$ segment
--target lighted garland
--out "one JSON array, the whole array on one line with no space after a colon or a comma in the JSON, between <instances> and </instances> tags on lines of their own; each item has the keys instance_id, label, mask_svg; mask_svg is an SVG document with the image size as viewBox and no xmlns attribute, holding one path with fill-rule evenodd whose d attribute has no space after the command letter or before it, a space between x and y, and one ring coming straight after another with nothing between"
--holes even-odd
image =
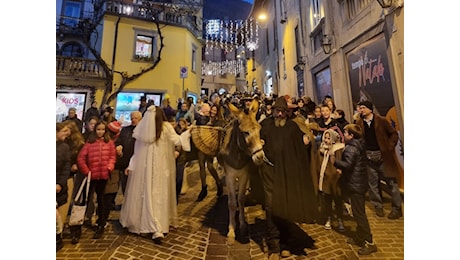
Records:
<instances>
[{"instance_id":1,"label":"lighted garland","mask_svg":"<svg viewBox=\"0 0 460 260\"><path fill-rule=\"evenodd\" d=\"M222 49L227 53L232 51L236 48L243 46L247 47L251 50L257 49L259 40L258 37L259 24L252 16L250 19L242 20L230 20L226 21L222 20L208 20L206 23L206 34L205 38L206 46L206 53L207 53L214 48Z\"/></svg>"},{"instance_id":2,"label":"lighted garland","mask_svg":"<svg viewBox=\"0 0 460 260\"><path fill-rule=\"evenodd\" d=\"M210 61L206 63L207 62L203 62L202 67L202 75L205 76L214 76L228 74L236 75L239 74L244 73L244 67L243 60L239 59L237 60L227 60L219 62L214 62Z\"/></svg>"}]
</instances>

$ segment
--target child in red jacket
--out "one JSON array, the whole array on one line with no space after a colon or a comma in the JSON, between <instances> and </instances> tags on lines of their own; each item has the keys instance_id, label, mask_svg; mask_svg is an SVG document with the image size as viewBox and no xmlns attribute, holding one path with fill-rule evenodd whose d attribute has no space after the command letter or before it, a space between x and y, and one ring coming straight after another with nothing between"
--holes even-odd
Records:
<instances>
[{"instance_id":1,"label":"child in red jacket","mask_svg":"<svg viewBox=\"0 0 460 260\"><path fill-rule=\"evenodd\" d=\"M107 126L105 122L101 121L95 124L95 131L90 134L87 141L81 150L76 161L81 172L86 175L91 171L90 194L88 199L91 200L95 191L97 195L97 212L98 218L97 223L98 227L93 238L96 239L100 238L103 234L108 215L106 212L108 209L104 202L104 197L105 189L110 173L114 169L116 158L116 152L114 143L111 139L107 130Z\"/></svg>"}]
</instances>

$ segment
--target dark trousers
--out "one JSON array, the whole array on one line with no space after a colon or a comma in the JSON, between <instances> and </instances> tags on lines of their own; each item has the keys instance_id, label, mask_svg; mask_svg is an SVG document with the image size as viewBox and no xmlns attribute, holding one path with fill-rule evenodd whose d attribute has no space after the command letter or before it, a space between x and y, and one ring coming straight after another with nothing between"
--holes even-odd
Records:
<instances>
[{"instance_id":1,"label":"dark trousers","mask_svg":"<svg viewBox=\"0 0 460 260\"><path fill-rule=\"evenodd\" d=\"M106 220L107 221L110 214L110 211L115 209L116 204L115 203L116 198L117 194L118 193L108 193L104 194L104 205L106 206L106 210L104 212L105 215L104 216Z\"/></svg>"},{"instance_id":2,"label":"dark trousers","mask_svg":"<svg viewBox=\"0 0 460 260\"><path fill-rule=\"evenodd\" d=\"M185 163L180 163L176 164L176 202L177 204L179 200L179 196L182 188L184 172L185 167Z\"/></svg>"},{"instance_id":3,"label":"dark trousers","mask_svg":"<svg viewBox=\"0 0 460 260\"><path fill-rule=\"evenodd\" d=\"M274 167L271 166L265 163L263 163L260 169L261 169L260 176L262 180L264 188L265 207L266 217L266 241L268 248L269 254L274 253L280 253L280 233L274 221L273 210L272 205L273 197L273 193Z\"/></svg>"},{"instance_id":4,"label":"dark trousers","mask_svg":"<svg viewBox=\"0 0 460 260\"><path fill-rule=\"evenodd\" d=\"M328 217L334 218L333 217L333 211L332 204L334 203L336 217L342 219L343 217L343 201L341 197L337 195L333 195L324 193L322 191L321 196L321 209L323 217L326 221Z\"/></svg>"},{"instance_id":5,"label":"dark trousers","mask_svg":"<svg viewBox=\"0 0 460 260\"><path fill-rule=\"evenodd\" d=\"M90 189L89 196L88 200L92 202L94 193L96 193L97 197L97 208L96 212L98 216L98 218L97 223L99 227L104 227L107 221L108 215L110 211L107 204L106 205L105 187L107 183L107 180L91 180L90 185Z\"/></svg>"},{"instance_id":6,"label":"dark trousers","mask_svg":"<svg viewBox=\"0 0 460 260\"><path fill-rule=\"evenodd\" d=\"M368 241L369 243L373 242L372 236L368 220L365 210L365 194L361 194L352 192L350 193L351 205L352 210L354 219L357 224L356 234L354 239L357 244L361 246L364 244L364 241Z\"/></svg>"},{"instance_id":7,"label":"dark trousers","mask_svg":"<svg viewBox=\"0 0 460 260\"><path fill-rule=\"evenodd\" d=\"M127 182L128 176L124 174L125 170L126 169L120 169L119 176L120 183L122 191L123 196L125 193Z\"/></svg>"},{"instance_id":8,"label":"dark trousers","mask_svg":"<svg viewBox=\"0 0 460 260\"><path fill-rule=\"evenodd\" d=\"M107 206L106 200L110 200L113 199L109 196L105 196L105 187L107 183L107 180L91 180L90 185L89 191L88 202L93 200L93 196L95 192L97 196L97 212L98 218L97 223L99 227L104 227L107 221L110 210ZM81 224L76 226L71 226L70 229L72 236L77 235L79 238L81 234ZM83 200L87 199L86 198L86 188L85 186L83 192L82 190ZM88 212L88 207L86 208L87 212Z\"/></svg>"}]
</instances>

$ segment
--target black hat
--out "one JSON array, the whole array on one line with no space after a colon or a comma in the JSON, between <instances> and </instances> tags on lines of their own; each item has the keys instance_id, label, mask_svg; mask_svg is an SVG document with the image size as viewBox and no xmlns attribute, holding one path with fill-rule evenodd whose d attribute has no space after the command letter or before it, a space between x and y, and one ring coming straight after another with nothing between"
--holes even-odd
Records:
<instances>
[{"instance_id":1,"label":"black hat","mask_svg":"<svg viewBox=\"0 0 460 260\"><path fill-rule=\"evenodd\" d=\"M286 100L284 96L280 97L278 97L275 102L273 106L272 107L272 108L276 108L283 109L287 110L288 108Z\"/></svg>"},{"instance_id":2,"label":"black hat","mask_svg":"<svg viewBox=\"0 0 460 260\"><path fill-rule=\"evenodd\" d=\"M273 105L273 100L271 99L266 99L263 101L265 105Z\"/></svg>"},{"instance_id":3,"label":"black hat","mask_svg":"<svg viewBox=\"0 0 460 260\"><path fill-rule=\"evenodd\" d=\"M247 100L253 100L254 99L253 96L247 93L248 94L244 94L244 95L241 99L242 101Z\"/></svg>"},{"instance_id":4,"label":"black hat","mask_svg":"<svg viewBox=\"0 0 460 260\"><path fill-rule=\"evenodd\" d=\"M113 112L113 108L111 106L107 106L104 111L107 112L112 113Z\"/></svg>"},{"instance_id":5,"label":"black hat","mask_svg":"<svg viewBox=\"0 0 460 260\"><path fill-rule=\"evenodd\" d=\"M365 101L361 101L357 104L360 106L364 106L371 110L372 112L374 108L373 103L367 100L363 100Z\"/></svg>"}]
</instances>

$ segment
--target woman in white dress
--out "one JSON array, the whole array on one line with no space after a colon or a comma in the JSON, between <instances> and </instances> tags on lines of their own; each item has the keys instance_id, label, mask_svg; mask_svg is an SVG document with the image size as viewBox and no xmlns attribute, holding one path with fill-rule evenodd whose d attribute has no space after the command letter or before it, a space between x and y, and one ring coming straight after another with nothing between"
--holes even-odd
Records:
<instances>
[{"instance_id":1,"label":"woman in white dress","mask_svg":"<svg viewBox=\"0 0 460 260\"><path fill-rule=\"evenodd\" d=\"M132 135L136 139L134 153L126 170L125 174L129 176L120 215L120 224L132 233L140 234L153 233L152 238L156 243L161 243L161 239L169 232L169 226L177 227L177 222L176 186L175 145L179 145L189 142L190 132L178 136L170 123L166 121L166 117L163 110L159 107L155 106L150 106L145 113L144 118L139 122Z\"/></svg>"}]
</instances>

